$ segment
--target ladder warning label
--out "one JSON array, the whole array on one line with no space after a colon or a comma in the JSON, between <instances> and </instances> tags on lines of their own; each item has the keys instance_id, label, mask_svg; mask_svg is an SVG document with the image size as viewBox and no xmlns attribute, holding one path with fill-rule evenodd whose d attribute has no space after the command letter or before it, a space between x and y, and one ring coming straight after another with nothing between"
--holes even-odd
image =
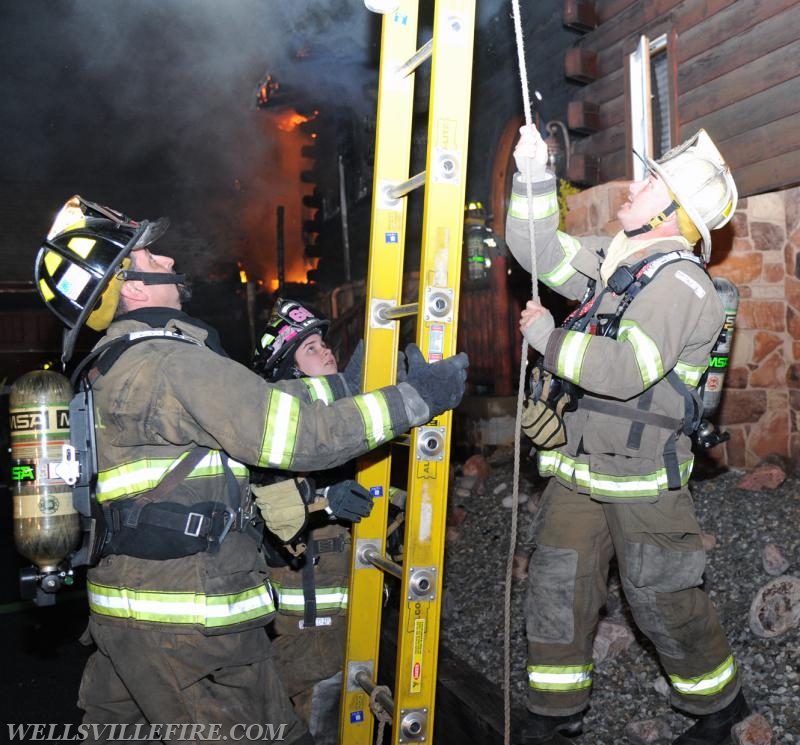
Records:
<instances>
[{"instance_id":1,"label":"ladder warning label","mask_svg":"<svg viewBox=\"0 0 800 745\"><path fill-rule=\"evenodd\" d=\"M399 234L396 232L385 232L385 243L390 244L395 244L399 243Z\"/></svg>"},{"instance_id":2,"label":"ladder warning label","mask_svg":"<svg viewBox=\"0 0 800 745\"><path fill-rule=\"evenodd\" d=\"M426 619L416 619L414 623L413 648L411 674L410 679L410 693L417 693L421 692L422 667L423 659L424 641L426 626Z\"/></svg>"},{"instance_id":3,"label":"ladder warning label","mask_svg":"<svg viewBox=\"0 0 800 745\"><path fill-rule=\"evenodd\" d=\"M428 347L429 352L428 359L431 362L443 359L444 343L444 325L440 324L431 324L429 328Z\"/></svg>"}]
</instances>

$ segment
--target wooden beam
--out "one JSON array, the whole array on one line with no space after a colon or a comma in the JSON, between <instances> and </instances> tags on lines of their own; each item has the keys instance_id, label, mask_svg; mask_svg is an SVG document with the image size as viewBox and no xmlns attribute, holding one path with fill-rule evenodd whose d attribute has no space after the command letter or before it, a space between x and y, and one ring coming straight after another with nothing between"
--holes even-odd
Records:
<instances>
[{"instance_id":1,"label":"wooden beam","mask_svg":"<svg viewBox=\"0 0 800 745\"><path fill-rule=\"evenodd\" d=\"M738 0L733 4L721 10L713 16L688 25L682 16L679 20L680 45L679 50L679 64L693 59L710 49L714 49L733 39L746 43L754 36L751 30L758 26L757 34L761 35L761 25L773 17L797 6L797 0L771 0L767 2L760 0ZM787 29L797 34L797 23ZM708 30L711 23L714 27L713 33Z\"/></svg>"},{"instance_id":2,"label":"wooden beam","mask_svg":"<svg viewBox=\"0 0 800 745\"><path fill-rule=\"evenodd\" d=\"M581 43L598 52L601 64L601 70L605 60L619 59L622 46L634 35L645 33L651 34L654 25L666 22L684 29L700 24L711 15L719 12L738 0L707 0L701 3L696 0L646 0L632 3L619 12L610 13L604 2L598 7L599 25L596 30L582 39ZM618 61L612 64L612 69L618 65Z\"/></svg>"},{"instance_id":3,"label":"wooden beam","mask_svg":"<svg viewBox=\"0 0 800 745\"><path fill-rule=\"evenodd\" d=\"M731 14L720 14L703 25L706 42L709 46L701 53L687 60L684 56L683 39L679 45L679 88L683 91L695 90L732 71L737 71L747 64L773 53L783 56L783 49L797 40L800 27L800 4L795 3L792 7L765 20L756 29L736 35L726 41L718 41L723 29L728 28L726 17ZM787 50L783 58L785 66L790 67L789 60L799 59ZM709 38L714 39L713 45L709 42Z\"/></svg>"},{"instance_id":4,"label":"wooden beam","mask_svg":"<svg viewBox=\"0 0 800 745\"><path fill-rule=\"evenodd\" d=\"M597 13L594 0L564 0L563 21L564 25L575 30L583 32L591 31L598 26Z\"/></svg>"},{"instance_id":5,"label":"wooden beam","mask_svg":"<svg viewBox=\"0 0 800 745\"><path fill-rule=\"evenodd\" d=\"M580 133L586 134L595 132L601 129L600 109L598 105L587 101L572 101L568 103L567 116L567 125L570 130Z\"/></svg>"},{"instance_id":6,"label":"wooden beam","mask_svg":"<svg viewBox=\"0 0 800 745\"><path fill-rule=\"evenodd\" d=\"M566 77L581 83L590 83L597 79L598 75L597 70L597 55L593 52L584 51L581 47L573 47L566 52L564 66Z\"/></svg>"},{"instance_id":7,"label":"wooden beam","mask_svg":"<svg viewBox=\"0 0 800 745\"><path fill-rule=\"evenodd\" d=\"M793 151L734 170L734 177L742 197L800 185L800 148Z\"/></svg>"},{"instance_id":8,"label":"wooden beam","mask_svg":"<svg viewBox=\"0 0 800 745\"><path fill-rule=\"evenodd\" d=\"M567 180L576 184L595 185L600 184L600 160L595 155L584 153L573 153L570 157L570 162L567 174Z\"/></svg>"},{"instance_id":9,"label":"wooden beam","mask_svg":"<svg viewBox=\"0 0 800 745\"><path fill-rule=\"evenodd\" d=\"M679 96L679 116L681 121L689 121L699 118L733 103L744 95L751 95L776 86L798 75L798 66L787 61L800 59L800 39L796 41L718 77L697 89L689 91ZM679 90L683 89L679 77Z\"/></svg>"},{"instance_id":10,"label":"wooden beam","mask_svg":"<svg viewBox=\"0 0 800 745\"><path fill-rule=\"evenodd\" d=\"M709 134L715 138L715 142L730 165L735 177L742 168L770 161L776 158L789 157L796 152L800 152L800 113L796 112L786 117L753 129L749 129L731 138L723 140L717 137L713 126L713 122L709 122ZM797 173L789 182L800 182L800 173ZM689 136L692 132L686 131L683 136Z\"/></svg>"},{"instance_id":11,"label":"wooden beam","mask_svg":"<svg viewBox=\"0 0 800 745\"><path fill-rule=\"evenodd\" d=\"M713 133L714 140L719 144L743 132L748 132L771 122L788 116L800 114L800 76L798 76L725 106L696 119L684 120L682 124L684 131L692 132L702 127Z\"/></svg>"}]
</instances>

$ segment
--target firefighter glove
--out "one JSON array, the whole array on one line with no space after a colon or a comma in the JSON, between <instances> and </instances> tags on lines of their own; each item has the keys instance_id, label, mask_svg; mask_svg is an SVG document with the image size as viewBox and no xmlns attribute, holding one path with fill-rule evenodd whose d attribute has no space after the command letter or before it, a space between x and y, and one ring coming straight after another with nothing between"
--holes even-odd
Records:
<instances>
[{"instance_id":1,"label":"firefighter glove","mask_svg":"<svg viewBox=\"0 0 800 745\"><path fill-rule=\"evenodd\" d=\"M362 371L364 355L364 343L361 339L356 346L351 357L343 371L342 375L351 395L359 395L362 391Z\"/></svg>"},{"instance_id":2,"label":"firefighter glove","mask_svg":"<svg viewBox=\"0 0 800 745\"><path fill-rule=\"evenodd\" d=\"M295 479L290 478L277 483L260 486L251 485L251 490L254 496L254 500L262 516L267 527L282 543L287 544L293 542L305 528L308 517L308 508L306 502L308 489L305 480L301 478Z\"/></svg>"},{"instance_id":3,"label":"firefighter glove","mask_svg":"<svg viewBox=\"0 0 800 745\"><path fill-rule=\"evenodd\" d=\"M329 511L333 517L351 522L359 522L361 518L369 516L373 506L372 494L355 480L346 480L327 487L322 491L322 495L327 499Z\"/></svg>"},{"instance_id":4,"label":"firefighter glove","mask_svg":"<svg viewBox=\"0 0 800 745\"><path fill-rule=\"evenodd\" d=\"M417 392L429 407L429 417L432 418L458 405L464 393L466 372L469 362L467 355L463 352L443 360L428 363L417 345L409 344L405 351L408 366L407 381Z\"/></svg>"},{"instance_id":5,"label":"firefighter glove","mask_svg":"<svg viewBox=\"0 0 800 745\"><path fill-rule=\"evenodd\" d=\"M405 354L400 350L398 354L398 359L396 373L396 382L398 383L407 381L407 362Z\"/></svg>"},{"instance_id":6,"label":"firefighter glove","mask_svg":"<svg viewBox=\"0 0 800 745\"><path fill-rule=\"evenodd\" d=\"M545 171L548 158L548 148L537 129L532 125L525 125L520 128L520 137L513 153L516 166L522 182L526 183L546 180L550 175Z\"/></svg>"},{"instance_id":7,"label":"firefighter glove","mask_svg":"<svg viewBox=\"0 0 800 745\"><path fill-rule=\"evenodd\" d=\"M542 354L545 352L549 338L555 327L553 316L549 311L545 310L542 314L538 316L524 328L522 328L522 332L529 345ZM531 304L530 301L523 314L521 324L525 323L525 313L530 312L528 309Z\"/></svg>"},{"instance_id":8,"label":"firefighter glove","mask_svg":"<svg viewBox=\"0 0 800 745\"><path fill-rule=\"evenodd\" d=\"M563 415L564 410L571 402L571 395L564 391L556 396L552 395L556 380L551 373L537 366L533 370L531 383L533 394L524 402L521 418L521 426L523 431L538 449L547 450L564 445L567 441Z\"/></svg>"}]
</instances>

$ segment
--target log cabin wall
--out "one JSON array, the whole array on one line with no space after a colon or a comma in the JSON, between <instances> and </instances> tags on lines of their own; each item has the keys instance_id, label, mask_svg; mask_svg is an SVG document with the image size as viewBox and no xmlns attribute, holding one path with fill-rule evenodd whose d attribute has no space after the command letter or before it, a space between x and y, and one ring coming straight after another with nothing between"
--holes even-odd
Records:
<instances>
[{"instance_id":1,"label":"log cabin wall","mask_svg":"<svg viewBox=\"0 0 800 745\"><path fill-rule=\"evenodd\" d=\"M734 219L728 226L712 233L713 250L709 270L712 276L723 276L734 282L739 289L740 301L733 340L731 358L725 380L721 405L712 419L731 435L729 441L707 452L718 464L736 468L752 468L769 456L781 456L792 469L800 463L800 187L740 199ZM628 182L617 181L589 189L568 198L567 231L575 235L601 234L612 235L621 228L615 216L618 208L627 197Z\"/></svg>"},{"instance_id":2,"label":"log cabin wall","mask_svg":"<svg viewBox=\"0 0 800 745\"><path fill-rule=\"evenodd\" d=\"M673 145L682 142L703 126L731 164L742 197L800 184L800 2L794 0L636 0L564 0L564 23L585 33L565 55L566 78L586 84L572 95L565 118L572 134L572 160L568 179L587 185L631 177L626 90L625 61L643 33L651 39L666 34L672 84L669 97L674 119L670 129Z\"/></svg>"}]
</instances>

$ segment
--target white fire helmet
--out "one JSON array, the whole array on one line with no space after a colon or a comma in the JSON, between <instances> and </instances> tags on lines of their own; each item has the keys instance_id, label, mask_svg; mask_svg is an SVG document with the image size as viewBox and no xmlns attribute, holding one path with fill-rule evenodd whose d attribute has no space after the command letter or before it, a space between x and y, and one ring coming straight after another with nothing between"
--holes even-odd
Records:
<instances>
[{"instance_id":1,"label":"white fire helmet","mask_svg":"<svg viewBox=\"0 0 800 745\"><path fill-rule=\"evenodd\" d=\"M701 254L706 263L710 260L711 246L710 231L723 226L729 222L735 211L738 199L738 192L729 168L721 154L705 130L701 128L694 136L682 144L670 150L657 161L646 158L648 168L663 180L697 228L701 236Z\"/></svg>"}]
</instances>

